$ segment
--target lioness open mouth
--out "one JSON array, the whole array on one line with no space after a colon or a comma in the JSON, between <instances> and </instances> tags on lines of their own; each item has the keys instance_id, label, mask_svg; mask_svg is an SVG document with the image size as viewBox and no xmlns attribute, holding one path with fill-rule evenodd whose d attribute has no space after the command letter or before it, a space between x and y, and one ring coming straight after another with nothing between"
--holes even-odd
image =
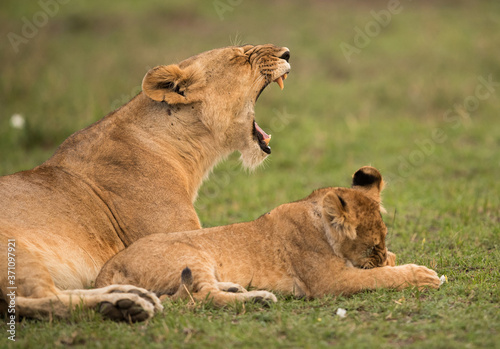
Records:
<instances>
[{"instance_id":1,"label":"lioness open mouth","mask_svg":"<svg viewBox=\"0 0 500 349\"><path fill-rule=\"evenodd\" d=\"M253 134L256 138L259 145L262 151L268 154L272 153L269 144L271 139L271 135L266 133L257 123L254 119L253 124ZM273 82L276 82L279 86L282 91L284 88L284 81L288 77L288 72L275 79ZM257 96L257 99L260 95L260 93L270 84L265 84Z\"/></svg>"}]
</instances>

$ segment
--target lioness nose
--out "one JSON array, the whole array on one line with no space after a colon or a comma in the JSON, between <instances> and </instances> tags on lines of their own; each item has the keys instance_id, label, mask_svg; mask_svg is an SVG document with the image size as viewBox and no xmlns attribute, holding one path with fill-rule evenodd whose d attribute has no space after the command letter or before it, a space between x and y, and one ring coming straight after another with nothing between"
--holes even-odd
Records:
<instances>
[{"instance_id":1,"label":"lioness nose","mask_svg":"<svg viewBox=\"0 0 500 349\"><path fill-rule=\"evenodd\" d=\"M288 63L290 56L290 51L285 51L279 58L286 60Z\"/></svg>"}]
</instances>

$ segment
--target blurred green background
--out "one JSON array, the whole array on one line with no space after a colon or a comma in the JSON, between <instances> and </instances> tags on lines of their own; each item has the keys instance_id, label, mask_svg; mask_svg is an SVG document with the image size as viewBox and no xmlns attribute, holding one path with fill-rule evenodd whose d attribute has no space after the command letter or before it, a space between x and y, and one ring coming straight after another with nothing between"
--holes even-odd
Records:
<instances>
[{"instance_id":1,"label":"blurred green background","mask_svg":"<svg viewBox=\"0 0 500 349\"><path fill-rule=\"evenodd\" d=\"M114 2L70 0L23 1L3 0L0 4L0 67L0 175L31 168L45 161L68 135L94 122L139 93L142 79L148 69L160 64L170 64L209 49L231 45L272 43L290 48L292 70L282 92L275 84L268 87L256 105L256 120L272 136L272 154L263 167L250 174L241 169L236 154L219 166L201 189L196 206L205 227L253 219L281 203L302 198L320 186L348 186L351 174L363 165L376 166L386 178L385 203L388 213L384 217L390 230L389 245L399 256L399 262L417 262L433 267L453 280L445 291L461 305L474 308L468 318L463 307L447 315L433 313L427 327L432 327L432 316L464 319L448 329L453 334L443 340L443 346L468 342L488 347L498 339L500 186L498 178L500 167L500 1L265 1L261 0L167 1L131 1ZM408 343L427 344L438 338L432 335L423 339L408 329ZM471 292L483 302L468 302ZM364 296L376 303L374 294ZM15 119L25 121L16 128Z\"/></svg>"}]
</instances>

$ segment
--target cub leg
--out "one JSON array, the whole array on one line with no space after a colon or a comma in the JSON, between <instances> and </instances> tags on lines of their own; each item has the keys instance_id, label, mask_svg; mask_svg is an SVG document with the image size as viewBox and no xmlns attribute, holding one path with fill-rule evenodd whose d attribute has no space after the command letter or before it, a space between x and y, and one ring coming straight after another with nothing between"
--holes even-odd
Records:
<instances>
[{"instance_id":1,"label":"cub leg","mask_svg":"<svg viewBox=\"0 0 500 349\"><path fill-rule=\"evenodd\" d=\"M264 302L277 302L275 295L266 291L247 291L240 285L228 282L218 282L214 275L205 268L197 268L192 271L187 267L181 272L181 283L177 292L170 298L175 299L192 297L194 300L204 302L210 299L216 307L220 307L230 303L239 302L255 301Z\"/></svg>"},{"instance_id":2,"label":"cub leg","mask_svg":"<svg viewBox=\"0 0 500 349\"><path fill-rule=\"evenodd\" d=\"M360 282L360 286L363 290L365 286L369 289L376 288L394 288L400 290L404 288L415 286L421 289L425 287L439 288L440 283L436 272L423 266L412 264L407 264L405 265L397 266L393 267L389 266L365 270L358 270L363 273L359 273L350 271L353 275L352 276L356 275L355 280L356 282Z\"/></svg>"},{"instance_id":3,"label":"cub leg","mask_svg":"<svg viewBox=\"0 0 500 349\"><path fill-rule=\"evenodd\" d=\"M253 301L265 303L270 302L277 302L276 296L270 292L266 291L250 291L243 293L236 293L220 291L216 286L212 287L207 285L203 287L197 292L192 294L195 300L203 302L207 300L212 300L215 306L220 307L231 303L240 302L244 302Z\"/></svg>"},{"instance_id":4,"label":"cub leg","mask_svg":"<svg viewBox=\"0 0 500 349\"><path fill-rule=\"evenodd\" d=\"M314 285L310 288L313 296L329 294L342 294L347 295L367 290L372 290L382 288L390 288L400 290L407 287L416 286L420 288L429 287L438 288L440 284L439 279L436 272L423 266L411 264L392 267L387 266L370 269L360 269L352 267L343 268L338 274L331 274L327 279L323 276L322 280Z\"/></svg>"},{"instance_id":5,"label":"cub leg","mask_svg":"<svg viewBox=\"0 0 500 349\"><path fill-rule=\"evenodd\" d=\"M310 297L317 297L327 295L349 295L367 290L372 290L382 288L402 289L406 287L415 286L420 288L427 287L439 288L440 282L436 272L425 267L413 264L409 264L397 266L386 266L369 269L361 269L346 265L344 259L334 258L321 258L315 254L304 254L300 264L293 264L296 274L302 279L304 286L305 296ZM389 264L395 263L395 255L390 254L388 259L390 259Z\"/></svg>"}]
</instances>

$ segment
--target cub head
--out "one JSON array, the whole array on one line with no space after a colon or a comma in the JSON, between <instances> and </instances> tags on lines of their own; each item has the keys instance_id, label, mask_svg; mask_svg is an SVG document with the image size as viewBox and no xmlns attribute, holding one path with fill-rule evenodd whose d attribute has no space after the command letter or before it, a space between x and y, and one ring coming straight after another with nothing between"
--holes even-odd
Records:
<instances>
[{"instance_id":1,"label":"cub head","mask_svg":"<svg viewBox=\"0 0 500 349\"><path fill-rule=\"evenodd\" d=\"M381 215L382 208L380 195L384 185L381 174L375 168L367 166L360 169L353 175L352 188L330 188L323 197L323 217L325 221L327 237L337 255L349 261L353 266L367 269L395 263L387 260L388 252L385 245L387 230Z\"/></svg>"},{"instance_id":2,"label":"cub head","mask_svg":"<svg viewBox=\"0 0 500 349\"><path fill-rule=\"evenodd\" d=\"M187 59L178 64L156 67L150 70L143 79L142 89L145 95L165 109L175 106L174 111L186 110L192 118L193 114L205 128L218 149L225 155L237 149L241 154L241 159L245 167L253 168L260 164L271 152L269 145L270 135L260 128L255 120L254 105L262 91L272 82L276 82L283 90L283 82L290 70L289 58L290 54L288 48L268 44L255 46L251 45L226 47L205 52ZM182 113L177 114L182 118Z\"/></svg>"}]
</instances>

